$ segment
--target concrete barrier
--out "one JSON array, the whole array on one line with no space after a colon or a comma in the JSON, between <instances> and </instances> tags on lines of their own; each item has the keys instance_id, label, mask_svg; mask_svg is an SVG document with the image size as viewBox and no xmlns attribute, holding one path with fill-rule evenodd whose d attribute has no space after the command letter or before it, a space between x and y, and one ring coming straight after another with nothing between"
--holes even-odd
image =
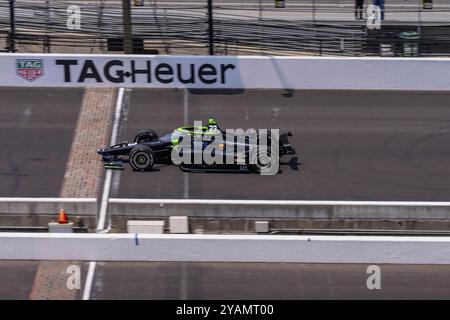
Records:
<instances>
[{"instance_id":1,"label":"concrete barrier","mask_svg":"<svg viewBox=\"0 0 450 320\"><path fill-rule=\"evenodd\" d=\"M110 199L109 211L113 215L132 216L167 217L173 215L183 215L191 217L228 218L262 218L323 219L357 219L361 220L368 219L411 220L450 220L450 202L391 202L341 201L294 201L250 200L207 200L185 199Z\"/></svg>"},{"instance_id":2,"label":"concrete barrier","mask_svg":"<svg viewBox=\"0 0 450 320\"><path fill-rule=\"evenodd\" d=\"M341 201L283 201L261 200L211 200L189 199L125 199L111 198L109 202L109 213L114 216L129 217L149 217L188 216L192 218L232 218L255 219L298 219L321 220L380 220L425 221L450 221L450 202L391 202ZM92 198L0 198L0 215L33 216L57 214L60 208L64 208L69 215L82 216L95 216L97 209L96 199Z\"/></svg>"},{"instance_id":3,"label":"concrete barrier","mask_svg":"<svg viewBox=\"0 0 450 320\"><path fill-rule=\"evenodd\" d=\"M95 261L170 261L235 262L291 262L314 263L382 263L415 264L450 264L450 237L387 237L365 236L269 236L195 235L108 234L37 234L3 233L0 237L0 259L25 260L72 260Z\"/></svg>"},{"instance_id":4,"label":"concrete barrier","mask_svg":"<svg viewBox=\"0 0 450 320\"><path fill-rule=\"evenodd\" d=\"M0 55L0 86L79 87L119 87L225 89L299 89L338 90L400 90L423 91L450 91L450 58L444 58L328 57L294 56L289 57L275 56L221 56L143 55L41 54L13 54L5 53Z\"/></svg>"},{"instance_id":5,"label":"concrete barrier","mask_svg":"<svg viewBox=\"0 0 450 320\"><path fill-rule=\"evenodd\" d=\"M46 215L57 214L60 208L64 208L69 215L85 216L86 215L90 216L96 214L97 210L96 198L0 198L0 215Z\"/></svg>"}]
</instances>

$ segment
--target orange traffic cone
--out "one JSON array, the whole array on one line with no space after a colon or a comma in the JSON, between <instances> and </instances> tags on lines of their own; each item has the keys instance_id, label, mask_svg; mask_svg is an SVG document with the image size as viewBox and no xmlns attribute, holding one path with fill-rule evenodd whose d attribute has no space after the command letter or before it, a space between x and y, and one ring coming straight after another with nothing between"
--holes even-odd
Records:
<instances>
[{"instance_id":1,"label":"orange traffic cone","mask_svg":"<svg viewBox=\"0 0 450 320\"><path fill-rule=\"evenodd\" d=\"M66 224L68 223L68 219L64 209L60 209L58 217L58 221L56 221L60 224Z\"/></svg>"}]
</instances>

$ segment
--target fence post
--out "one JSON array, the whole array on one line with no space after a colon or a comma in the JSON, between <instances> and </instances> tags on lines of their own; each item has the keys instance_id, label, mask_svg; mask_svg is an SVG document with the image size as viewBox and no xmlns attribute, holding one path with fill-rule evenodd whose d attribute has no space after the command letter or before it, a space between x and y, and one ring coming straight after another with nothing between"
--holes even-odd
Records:
<instances>
[{"instance_id":1,"label":"fence post","mask_svg":"<svg viewBox=\"0 0 450 320\"><path fill-rule=\"evenodd\" d=\"M15 0L11 0L9 1L10 9L10 36L9 41L10 39L9 48L10 52L16 52L15 43L15 36L16 38L15 29Z\"/></svg>"},{"instance_id":2,"label":"fence post","mask_svg":"<svg viewBox=\"0 0 450 320\"><path fill-rule=\"evenodd\" d=\"M260 54L262 54L262 21L263 9L262 0L259 0L259 16L258 20L259 28L259 46Z\"/></svg>"},{"instance_id":3,"label":"fence post","mask_svg":"<svg viewBox=\"0 0 450 320\"><path fill-rule=\"evenodd\" d=\"M312 13L313 17L312 18L314 24L316 21L316 5L315 0L313 0L312 3L313 7L313 11Z\"/></svg>"},{"instance_id":4,"label":"fence post","mask_svg":"<svg viewBox=\"0 0 450 320\"><path fill-rule=\"evenodd\" d=\"M214 40L213 19L213 15L212 0L208 0L207 2L208 18L208 26L209 46L209 55L214 55Z\"/></svg>"},{"instance_id":5,"label":"fence post","mask_svg":"<svg viewBox=\"0 0 450 320\"><path fill-rule=\"evenodd\" d=\"M132 54L133 52L132 28L131 9L131 5L130 0L122 0L123 20L123 46L125 54Z\"/></svg>"}]
</instances>

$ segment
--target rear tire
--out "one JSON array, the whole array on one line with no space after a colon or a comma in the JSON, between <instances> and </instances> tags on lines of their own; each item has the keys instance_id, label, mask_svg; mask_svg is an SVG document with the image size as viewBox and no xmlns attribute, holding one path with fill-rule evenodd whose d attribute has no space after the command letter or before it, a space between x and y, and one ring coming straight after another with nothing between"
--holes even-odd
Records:
<instances>
[{"instance_id":1,"label":"rear tire","mask_svg":"<svg viewBox=\"0 0 450 320\"><path fill-rule=\"evenodd\" d=\"M273 163L273 162L278 161L278 157L276 155L272 158L270 151L266 151L268 152L259 152L254 155L253 160L248 164L248 168L254 173L261 174L266 169L265 173L269 171Z\"/></svg>"},{"instance_id":2,"label":"rear tire","mask_svg":"<svg viewBox=\"0 0 450 320\"><path fill-rule=\"evenodd\" d=\"M155 154L153 150L151 148L147 147L135 147L131 152L129 158L129 163L133 170L138 171L144 171L149 170L153 167L155 159Z\"/></svg>"}]
</instances>

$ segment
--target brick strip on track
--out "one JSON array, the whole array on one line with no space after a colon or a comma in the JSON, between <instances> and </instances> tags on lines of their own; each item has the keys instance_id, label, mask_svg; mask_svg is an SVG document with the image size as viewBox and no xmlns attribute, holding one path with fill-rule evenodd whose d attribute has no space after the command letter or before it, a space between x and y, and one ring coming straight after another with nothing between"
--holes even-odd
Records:
<instances>
[{"instance_id":1,"label":"brick strip on track","mask_svg":"<svg viewBox=\"0 0 450 320\"><path fill-rule=\"evenodd\" d=\"M109 144L117 90L109 88L98 88L94 89L86 89L84 95L78 121L76 127L62 187L60 193L60 197L71 198L96 198L100 187L101 180L104 170L96 151L100 147ZM68 276L66 272L68 265L77 265L81 267L81 262L53 261L42 261L38 267L30 296L30 300L44 300L77 299L77 290L67 290L66 281ZM68 213L70 221L70 211Z\"/></svg>"},{"instance_id":2,"label":"brick strip on track","mask_svg":"<svg viewBox=\"0 0 450 320\"><path fill-rule=\"evenodd\" d=\"M115 104L116 89L88 89L85 91L80 114L74 135L72 146L67 165L62 188L60 193L60 197L95 198L100 187L101 178L104 172L102 164L96 150L101 147L109 144Z\"/></svg>"}]
</instances>

